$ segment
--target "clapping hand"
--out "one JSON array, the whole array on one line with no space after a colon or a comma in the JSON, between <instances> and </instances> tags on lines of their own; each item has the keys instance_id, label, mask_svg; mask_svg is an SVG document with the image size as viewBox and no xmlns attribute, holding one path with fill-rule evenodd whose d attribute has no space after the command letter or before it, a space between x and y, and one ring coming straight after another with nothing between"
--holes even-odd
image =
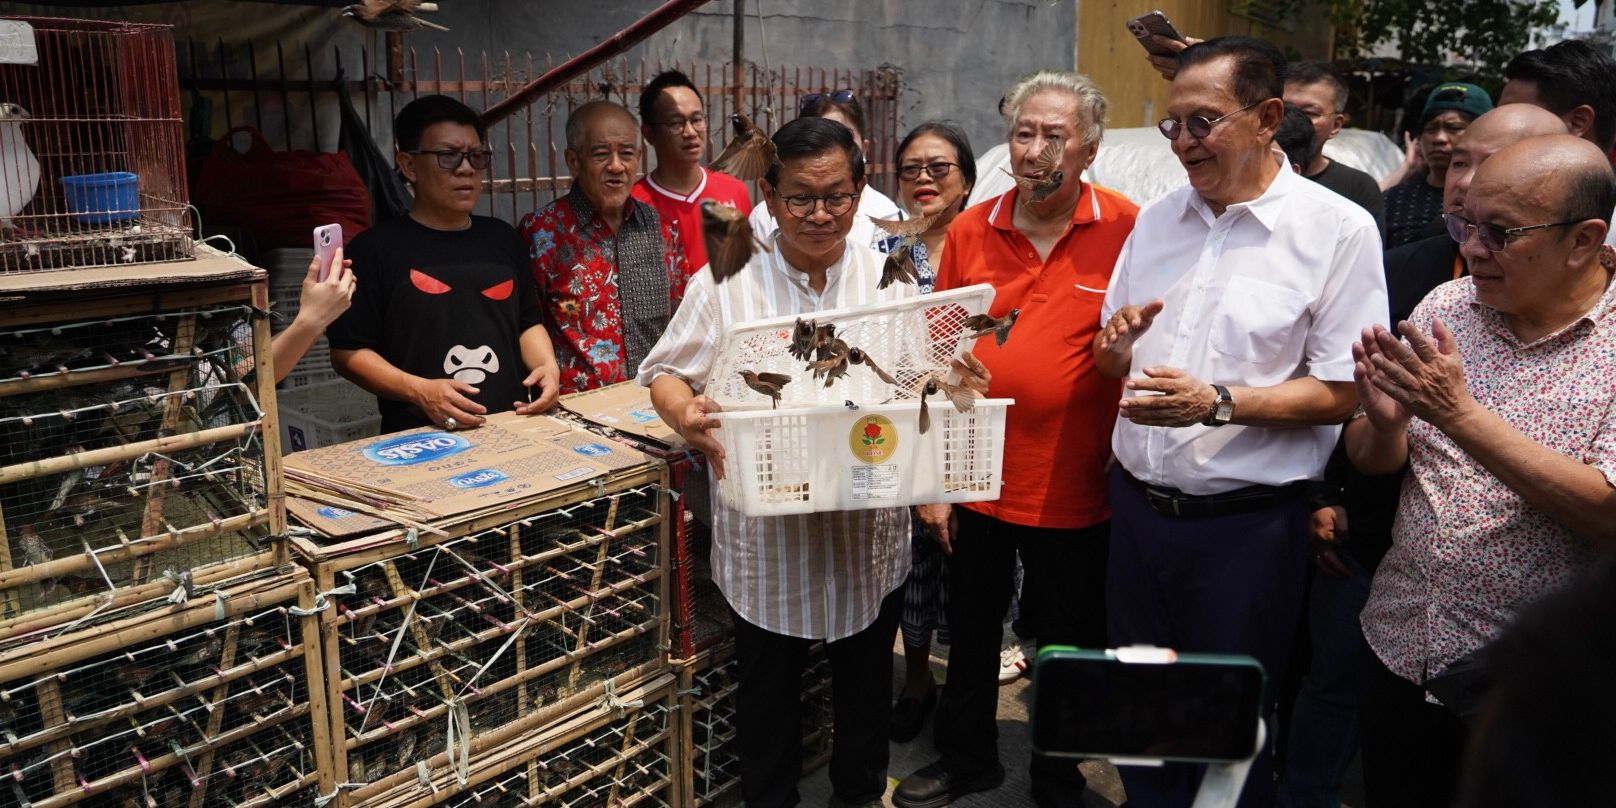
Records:
<instances>
[{"instance_id":1,"label":"clapping hand","mask_svg":"<svg viewBox=\"0 0 1616 808\"><path fill-rule=\"evenodd\" d=\"M1477 404L1468 389L1455 339L1444 323L1439 319L1432 322L1432 333L1428 336L1406 320L1397 327L1408 342L1403 342L1382 325L1364 331L1364 341L1354 345L1355 377L1364 411L1379 431L1388 431L1406 425L1410 417L1418 417L1441 429L1471 410Z\"/></svg>"}]
</instances>

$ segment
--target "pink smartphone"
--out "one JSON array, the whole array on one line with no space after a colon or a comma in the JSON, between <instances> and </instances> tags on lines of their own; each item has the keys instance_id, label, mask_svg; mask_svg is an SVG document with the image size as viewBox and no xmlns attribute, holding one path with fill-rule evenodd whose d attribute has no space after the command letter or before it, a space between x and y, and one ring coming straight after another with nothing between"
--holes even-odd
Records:
<instances>
[{"instance_id":1,"label":"pink smartphone","mask_svg":"<svg viewBox=\"0 0 1616 808\"><path fill-rule=\"evenodd\" d=\"M340 224L334 223L313 229L313 243L314 251L320 262L317 278L319 282L325 282L332 268L332 264L335 253L343 246L343 232Z\"/></svg>"}]
</instances>

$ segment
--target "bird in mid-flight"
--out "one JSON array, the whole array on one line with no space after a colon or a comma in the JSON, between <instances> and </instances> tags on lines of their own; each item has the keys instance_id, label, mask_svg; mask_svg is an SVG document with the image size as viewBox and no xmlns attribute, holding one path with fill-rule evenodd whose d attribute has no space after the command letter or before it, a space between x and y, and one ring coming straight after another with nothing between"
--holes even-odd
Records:
<instances>
[{"instance_id":1,"label":"bird in mid-flight","mask_svg":"<svg viewBox=\"0 0 1616 808\"><path fill-rule=\"evenodd\" d=\"M417 16L417 12L432 12L437 10L437 4L420 0L364 0L347 6L341 14L365 26L391 32L406 32L424 28L442 31L450 31L447 27L427 21Z\"/></svg>"}]
</instances>

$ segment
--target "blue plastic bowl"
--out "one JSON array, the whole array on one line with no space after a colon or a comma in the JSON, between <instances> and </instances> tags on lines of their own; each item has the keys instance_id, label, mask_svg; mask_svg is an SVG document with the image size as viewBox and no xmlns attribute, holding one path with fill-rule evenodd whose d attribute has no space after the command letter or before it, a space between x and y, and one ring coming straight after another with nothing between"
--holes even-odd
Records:
<instances>
[{"instance_id":1,"label":"blue plastic bowl","mask_svg":"<svg viewBox=\"0 0 1616 808\"><path fill-rule=\"evenodd\" d=\"M69 213L80 221L92 224L104 224L137 219L140 214L137 190L137 175L130 172L110 172L106 173L62 176L59 181L64 189Z\"/></svg>"}]
</instances>

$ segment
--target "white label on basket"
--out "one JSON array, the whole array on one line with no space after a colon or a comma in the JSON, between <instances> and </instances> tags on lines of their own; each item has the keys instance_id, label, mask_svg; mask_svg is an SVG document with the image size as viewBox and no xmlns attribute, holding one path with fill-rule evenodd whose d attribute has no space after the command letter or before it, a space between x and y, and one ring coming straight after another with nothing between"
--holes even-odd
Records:
<instances>
[{"instance_id":1,"label":"white label on basket","mask_svg":"<svg viewBox=\"0 0 1616 808\"><path fill-rule=\"evenodd\" d=\"M33 65L38 63L38 54L34 30L29 23L12 20L0 20L0 63Z\"/></svg>"},{"instance_id":2,"label":"white label on basket","mask_svg":"<svg viewBox=\"0 0 1616 808\"><path fill-rule=\"evenodd\" d=\"M851 468L852 496L853 500L886 500L898 498L900 489L900 469L895 465L859 465Z\"/></svg>"}]
</instances>

